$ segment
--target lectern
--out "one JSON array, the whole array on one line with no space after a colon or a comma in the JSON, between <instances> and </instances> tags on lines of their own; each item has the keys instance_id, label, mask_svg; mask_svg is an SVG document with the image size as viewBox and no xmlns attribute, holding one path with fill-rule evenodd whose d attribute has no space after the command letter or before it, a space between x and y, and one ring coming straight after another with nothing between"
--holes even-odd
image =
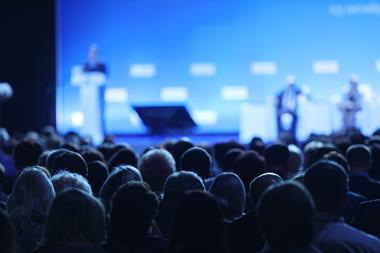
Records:
<instances>
[{"instance_id":1,"label":"lectern","mask_svg":"<svg viewBox=\"0 0 380 253\"><path fill-rule=\"evenodd\" d=\"M102 104L101 87L105 85L106 77L104 73L95 71L87 72L83 71L83 66L75 66L72 70L71 81L72 85L79 87L79 94L80 106L79 110L83 113L83 125L80 130L80 133L85 136L91 136L95 144L101 143L103 139L102 118Z\"/></svg>"}]
</instances>

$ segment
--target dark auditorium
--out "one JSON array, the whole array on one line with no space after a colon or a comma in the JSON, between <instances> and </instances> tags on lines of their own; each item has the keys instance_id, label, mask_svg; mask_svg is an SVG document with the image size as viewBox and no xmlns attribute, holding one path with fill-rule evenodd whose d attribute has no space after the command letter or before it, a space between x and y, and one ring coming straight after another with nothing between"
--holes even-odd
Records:
<instances>
[{"instance_id":1,"label":"dark auditorium","mask_svg":"<svg viewBox=\"0 0 380 253\"><path fill-rule=\"evenodd\" d=\"M380 32L380 0L48 0L0 0L0 253L380 253Z\"/></svg>"}]
</instances>

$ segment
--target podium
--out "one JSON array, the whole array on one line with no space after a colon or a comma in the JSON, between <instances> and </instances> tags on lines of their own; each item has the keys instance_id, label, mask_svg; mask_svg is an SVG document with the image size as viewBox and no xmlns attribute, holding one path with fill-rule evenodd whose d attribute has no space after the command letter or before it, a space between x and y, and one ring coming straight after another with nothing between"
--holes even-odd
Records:
<instances>
[{"instance_id":1,"label":"podium","mask_svg":"<svg viewBox=\"0 0 380 253\"><path fill-rule=\"evenodd\" d=\"M71 82L73 86L77 86L79 89L80 112L82 112L83 116L83 124L79 130L81 135L86 136L90 136L95 144L101 143L103 139L103 108L102 110L103 97L101 91L102 86L104 86L106 81L106 77L104 73L100 72L84 72L82 66L75 66L72 70L71 78Z\"/></svg>"}]
</instances>

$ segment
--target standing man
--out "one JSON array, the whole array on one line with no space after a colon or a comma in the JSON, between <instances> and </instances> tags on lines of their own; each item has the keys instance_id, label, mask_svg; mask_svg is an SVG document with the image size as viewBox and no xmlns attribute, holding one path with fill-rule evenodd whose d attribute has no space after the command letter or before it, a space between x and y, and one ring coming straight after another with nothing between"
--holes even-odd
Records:
<instances>
[{"instance_id":1,"label":"standing man","mask_svg":"<svg viewBox=\"0 0 380 253\"><path fill-rule=\"evenodd\" d=\"M106 65L102 62L98 60L98 49L97 45L93 44L89 46L88 55L87 61L83 65L82 71L85 73L91 74L91 81L95 81L95 83L98 83L98 93L97 97L98 103L97 101L98 107L99 119L101 135L105 134L105 122L104 118L105 112L105 104L104 100L105 88L105 84L107 73L107 69Z\"/></svg>"},{"instance_id":2,"label":"standing man","mask_svg":"<svg viewBox=\"0 0 380 253\"><path fill-rule=\"evenodd\" d=\"M348 130L352 129L356 127L356 115L362 108L362 95L359 91L358 89L359 77L356 75L352 75L349 81L350 82L350 86L349 90L344 96L341 103L340 102L339 108L342 113L342 117L343 121L342 129L344 132Z\"/></svg>"},{"instance_id":3,"label":"standing man","mask_svg":"<svg viewBox=\"0 0 380 253\"><path fill-rule=\"evenodd\" d=\"M287 87L283 90L277 95L276 106L277 126L278 136L280 137L285 135L291 137L294 141L296 138L296 134L298 119L297 109L298 105L298 96L302 94L301 90L296 86L296 78L292 75L288 75L286 78ZM291 125L287 128L286 125Z\"/></svg>"}]
</instances>

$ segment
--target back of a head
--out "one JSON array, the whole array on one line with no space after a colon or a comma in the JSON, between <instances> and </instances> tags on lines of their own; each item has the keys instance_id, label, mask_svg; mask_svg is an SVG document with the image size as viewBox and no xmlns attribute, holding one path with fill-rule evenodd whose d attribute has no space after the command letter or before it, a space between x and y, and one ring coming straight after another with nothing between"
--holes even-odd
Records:
<instances>
[{"instance_id":1,"label":"back of a head","mask_svg":"<svg viewBox=\"0 0 380 253\"><path fill-rule=\"evenodd\" d=\"M76 243L83 244L88 243L96 245L100 245L105 239L106 226L104 209L99 201L93 197L79 190L71 189L57 195L50 209L45 232L45 237L47 245L59 245L61 246L70 243Z\"/></svg>"},{"instance_id":2,"label":"back of a head","mask_svg":"<svg viewBox=\"0 0 380 253\"><path fill-rule=\"evenodd\" d=\"M153 149L144 154L141 159L139 165L139 170L144 181L149 184L149 185L154 192L162 192L165 181L169 175L171 175L175 170L175 162L171 154L167 151L163 149Z\"/></svg>"},{"instance_id":3,"label":"back of a head","mask_svg":"<svg viewBox=\"0 0 380 253\"><path fill-rule=\"evenodd\" d=\"M111 200L113 196L120 186L130 181L142 181L142 178L140 172L135 168L131 166L127 165L120 165L111 172L101 188L99 194L99 196L102 200L104 205L107 212L109 213Z\"/></svg>"},{"instance_id":4,"label":"back of a head","mask_svg":"<svg viewBox=\"0 0 380 253\"><path fill-rule=\"evenodd\" d=\"M220 164L221 169L226 172L231 171L232 171L233 167L233 165L236 160L244 151L240 149L236 148L233 148L228 151L223 158Z\"/></svg>"},{"instance_id":5,"label":"back of a head","mask_svg":"<svg viewBox=\"0 0 380 253\"><path fill-rule=\"evenodd\" d=\"M283 250L280 252L293 252L304 249L311 243L314 234L313 229L313 225L315 213L315 209L313 200L309 193L301 184L294 182L287 182L285 183L272 186L264 193L258 204L257 215L258 215L259 227L268 244L275 250Z\"/></svg>"},{"instance_id":6,"label":"back of a head","mask_svg":"<svg viewBox=\"0 0 380 253\"><path fill-rule=\"evenodd\" d=\"M56 173L61 170L66 170L72 173L76 173L81 175L86 178L87 178L88 172L87 166L85 161L80 154L70 151L66 151L68 152L64 152L56 157L53 164L52 168L53 174Z\"/></svg>"},{"instance_id":7,"label":"back of a head","mask_svg":"<svg viewBox=\"0 0 380 253\"><path fill-rule=\"evenodd\" d=\"M218 167L222 167L222 161L227 152L232 149L239 149L243 151L245 150L244 146L241 144L235 141L230 141L226 142L216 143L214 146L214 153L215 159L217 163Z\"/></svg>"},{"instance_id":8,"label":"back of a head","mask_svg":"<svg viewBox=\"0 0 380 253\"><path fill-rule=\"evenodd\" d=\"M101 152L94 148L84 148L80 153L83 158L86 162L87 164L94 161L100 161L104 163L105 161L103 154Z\"/></svg>"},{"instance_id":9,"label":"back of a head","mask_svg":"<svg viewBox=\"0 0 380 253\"><path fill-rule=\"evenodd\" d=\"M134 167L137 167L138 159L137 155L135 153L132 149L125 147L116 152L109 160L108 163L109 170L111 171L116 167L120 165L130 165Z\"/></svg>"},{"instance_id":10,"label":"back of a head","mask_svg":"<svg viewBox=\"0 0 380 253\"><path fill-rule=\"evenodd\" d=\"M16 253L16 236L14 228L12 222L4 211L0 210L0 252L5 253Z\"/></svg>"},{"instance_id":11,"label":"back of a head","mask_svg":"<svg viewBox=\"0 0 380 253\"><path fill-rule=\"evenodd\" d=\"M76 173L71 173L67 171L61 171L57 173L51 178L51 181L54 187L56 194L57 194L61 193L70 189L75 189L80 190L90 195L92 195L92 190L90 185L86 179L82 176Z\"/></svg>"},{"instance_id":12,"label":"back of a head","mask_svg":"<svg viewBox=\"0 0 380 253\"><path fill-rule=\"evenodd\" d=\"M56 158L62 154L68 151L67 149L59 148L60 149L51 150L49 153L47 159L46 157L46 161L45 165L47 169L48 169L50 173L54 173L53 166Z\"/></svg>"},{"instance_id":13,"label":"back of a head","mask_svg":"<svg viewBox=\"0 0 380 253\"><path fill-rule=\"evenodd\" d=\"M265 151L265 158L268 168L270 171L278 174L283 177L287 178L288 168L288 162L290 155L290 154L289 150L287 146L282 144L273 144L268 147Z\"/></svg>"},{"instance_id":14,"label":"back of a head","mask_svg":"<svg viewBox=\"0 0 380 253\"><path fill-rule=\"evenodd\" d=\"M184 152L180 160L180 169L182 170L195 172L198 175L203 179L207 179L210 175L211 171L211 157L207 152L207 151L202 148L198 147L193 147Z\"/></svg>"},{"instance_id":15,"label":"back of a head","mask_svg":"<svg viewBox=\"0 0 380 253\"><path fill-rule=\"evenodd\" d=\"M43 220L46 217L51 204L55 196L55 192L52 184L44 172L38 169L32 167L30 168L25 168L21 174L17 178L8 201L8 210L17 231L24 228L29 225L31 221L35 218Z\"/></svg>"},{"instance_id":16,"label":"back of a head","mask_svg":"<svg viewBox=\"0 0 380 253\"><path fill-rule=\"evenodd\" d=\"M94 161L87 164L88 170L88 181L91 185L92 191L95 196L98 196L100 189L106 180L108 176L108 170L106 166L103 162L99 161Z\"/></svg>"},{"instance_id":17,"label":"back of a head","mask_svg":"<svg viewBox=\"0 0 380 253\"><path fill-rule=\"evenodd\" d=\"M254 151L245 151L237 158L233 166L233 172L237 174L240 178L244 184L247 193L249 189L249 185L253 179L265 172L266 168L266 164L264 158Z\"/></svg>"},{"instance_id":18,"label":"back of a head","mask_svg":"<svg viewBox=\"0 0 380 253\"><path fill-rule=\"evenodd\" d=\"M182 196L187 192L193 190L199 190L204 191L205 187L201 179L198 175L193 172L187 171L179 171L181 172L176 172L169 176L166 181L164 187L163 194L164 192L163 201L169 201L167 202L177 203Z\"/></svg>"},{"instance_id":19,"label":"back of a head","mask_svg":"<svg viewBox=\"0 0 380 253\"><path fill-rule=\"evenodd\" d=\"M42 147L39 143L32 141L21 141L21 142L17 144L13 152L13 157L15 165L17 169L21 169L27 167L37 165L38 160L43 151Z\"/></svg>"},{"instance_id":20,"label":"back of a head","mask_svg":"<svg viewBox=\"0 0 380 253\"><path fill-rule=\"evenodd\" d=\"M350 172L350 170L347 159L341 154L336 151L331 151L331 152L323 156L322 159L332 161L337 163L343 167L347 174L351 173Z\"/></svg>"},{"instance_id":21,"label":"back of a head","mask_svg":"<svg viewBox=\"0 0 380 253\"><path fill-rule=\"evenodd\" d=\"M158 199L155 193L151 191L145 183L141 182L129 182L121 187L115 194L112 200L112 206L110 218L110 240L116 242L124 242L132 240L132 241L137 238L149 235L149 229L157 213L158 205Z\"/></svg>"},{"instance_id":22,"label":"back of a head","mask_svg":"<svg viewBox=\"0 0 380 253\"><path fill-rule=\"evenodd\" d=\"M256 205L264 192L272 185L283 182L282 178L278 175L274 173L265 173L255 178L250 184L250 197L252 201L253 204Z\"/></svg>"},{"instance_id":23,"label":"back of a head","mask_svg":"<svg viewBox=\"0 0 380 253\"><path fill-rule=\"evenodd\" d=\"M180 170L180 165L181 165L180 161L183 154L189 149L194 147L194 144L190 141L192 140L185 138L183 138L174 143L171 149L172 151L172 153L171 153L175 161L177 170Z\"/></svg>"},{"instance_id":24,"label":"back of a head","mask_svg":"<svg viewBox=\"0 0 380 253\"><path fill-rule=\"evenodd\" d=\"M222 214L216 198L209 193L200 191L192 191L187 193L180 199L176 213L174 218L172 234L171 249L180 248L179 252L225 252L226 248L224 242L224 227Z\"/></svg>"},{"instance_id":25,"label":"back of a head","mask_svg":"<svg viewBox=\"0 0 380 253\"><path fill-rule=\"evenodd\" d=\"M221 205L224 216L226 218L229 220L234 220L242 215L244 211L246 196L245 188L240 178L234 173L229 172L225 172L218 175L214 180L211 186L209 191L217 197Z\"/></svg>"},{"instance_id":26,"label":"back of a head","mask_svg":"<svg viewBox=\"0 0 380 253\"><path fill-rule=\"evenodd\" d=\"M351 169L354 171L355 170L362 170L368 172L371 164L371 151L367 146L360 144L356 144L358 145L353 145L348 148L346 156Z\"/></svg>"},{"instance_id":27,"label":"back of a head","mask_svg":"<svg viewBox=\"0 0 380 253\"><path fill-rule=\"evenodd\" d=\"M322 213L326 213L337 216L341 216L343 212L346 203L348 188L348 180L347 175L344 169L338 164L334 162L330 161L319 161L308 168L304 176L304 184L310 192L313 197L315 201L316 207L318 212Z\"/></svg>"},{"instance_id":28,"label":"back of a head","mask_svg":"<svg viewBox=\"0 0 380 253\"><path fill-rule=\"evenodd\" d=\"M288 148L290 153L289 154L288 164L289 172L289 178L291 178L299 174L302 169L303 161L303 155L301 150L295 145L292 144L288 146Z\"/></svg>"},{"instance_id":29,"label":"back of a head","mask_svg":"<svg viewBox=\"0 0 380 253\"><path fill-rule=\"evenodd\" d=\"M249 150L253 150L257 152L261 155L264 155L265 149L265 144L263 140L259 137L253 137L250 142L249 145Z\"/></svg>"}]
</instances>

